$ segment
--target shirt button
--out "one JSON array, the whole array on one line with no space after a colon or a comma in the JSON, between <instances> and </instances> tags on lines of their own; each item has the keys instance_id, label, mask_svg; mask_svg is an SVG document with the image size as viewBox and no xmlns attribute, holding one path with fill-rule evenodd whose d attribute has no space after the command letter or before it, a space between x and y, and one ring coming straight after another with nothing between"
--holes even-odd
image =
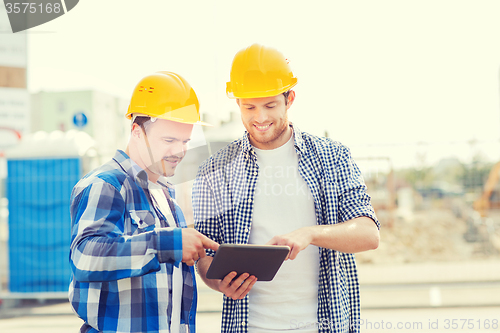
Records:
<instances>
[{"instance_id":1,"label":"shirt button","mask_svg":"<svg viewBox=\"0 0 500 333\"><path fill-rule=\"evenodd\" d=\"M252 199L248 199L248 203L251 203L252 201Z\"/></svg>"},{"instance_id":2,"label":"shirt button","mask_svg":"<svg viewBox=\"0 0 500 333\"><path fill-rule=\"evenodd\" d=\"M243 230L247 233L250 231L248 230L250 229L246 228Z\"/></svg>"},{"instance_id":3,"label":"shirt button","mask_svg":"<svg viewBox=\"0 0 500 333\"><path fill-rule=\"evenodd\" d=\"M244 326L247 324L245 322L241 322L241 325Z\"/></svg>"},{"instance_id":4,"label":"shirt button","mask_svg":"<svg viewBox=\"0 0 500 333\"><path fill-rule=\"evenodd\" d=\"M254 172L254 175L257 176L257 172Z\"/></svg>"}]
</instances>

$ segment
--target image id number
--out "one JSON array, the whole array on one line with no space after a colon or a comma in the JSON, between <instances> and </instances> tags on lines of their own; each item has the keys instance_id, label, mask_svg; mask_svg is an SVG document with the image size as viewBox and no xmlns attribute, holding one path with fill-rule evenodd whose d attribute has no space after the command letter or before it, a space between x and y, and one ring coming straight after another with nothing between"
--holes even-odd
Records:
<instances>
[{"instance_id":1,"label":"image id number","mask_svg":"<svg viewBox=\"0 0 500 333\"><path fill-rule=\"evenodd\" d=\"M490 320L488 319L479 320L467 319L445 319L444 322L444 329L499 329L499 324L497 319Z\"/></svg>"},{"instance_id":2,"label":"image id number","mask_svg":"<svg viewBox=\"0 0 500 333\"><path fill-rule=\"evenodd\" d=\"M8 14L15 13L33 13L31 14L40 13L60 13L62 9L60 3L54 3L56 4L49 3L41 4L43 3L38 4L34 3L6 3L6 9Z\"/></svg>"}]
</instances>

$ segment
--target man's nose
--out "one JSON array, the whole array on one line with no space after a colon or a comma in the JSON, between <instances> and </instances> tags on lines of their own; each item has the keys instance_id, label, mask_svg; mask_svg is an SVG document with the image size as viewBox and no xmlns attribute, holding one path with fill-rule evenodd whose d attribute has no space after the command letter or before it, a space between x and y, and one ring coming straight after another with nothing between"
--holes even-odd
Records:
<instances>
[{"instance_id":1,"label":"man's nose","mask_svg":"<svg viewBox=\"0 0 500 333\"><path fill-rule=\"evenodd\" d=\"M187 146L185 143L181 142L178 142L174 144L172 148L171 155L176 156L181 158L185 156L187 148Z\"/></svg>"},{"instance_id":2,"label":"man's nose","mask_svg":"<svg viewBox=\"0 0 500 333\"><path fill-rule=\"evenodd\" d=\"M264 123L268 118L267 111L262 108L256 108L255 118L254 118L256 122L260 123Z\"/></svg>"}]
</instances>

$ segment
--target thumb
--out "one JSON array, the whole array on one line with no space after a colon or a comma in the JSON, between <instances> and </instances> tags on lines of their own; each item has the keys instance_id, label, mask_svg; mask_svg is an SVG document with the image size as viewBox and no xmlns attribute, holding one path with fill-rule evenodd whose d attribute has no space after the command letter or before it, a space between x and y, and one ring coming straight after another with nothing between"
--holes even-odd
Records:
<instances>
[{"instance_id":1,"label":"thumb","mask_svg":"<svg viewBox=\"0 0 500 333\"><path fill-rule=\"evenodd\" d=\"M276 245L278 244L276 240L276 236L275 236L264 245Z\"/></svg>"},{"instance_id":2,"label":"thumb","mask_svg":"<svg viewBox=\"0 0 500 333\"><path fill-rule=\"evenodd\" d=\"M288 259L294 260L297 256L300 251L300 248L297 246L293 246L290 251L288 257Z\"/></svg>"}]
</instances>

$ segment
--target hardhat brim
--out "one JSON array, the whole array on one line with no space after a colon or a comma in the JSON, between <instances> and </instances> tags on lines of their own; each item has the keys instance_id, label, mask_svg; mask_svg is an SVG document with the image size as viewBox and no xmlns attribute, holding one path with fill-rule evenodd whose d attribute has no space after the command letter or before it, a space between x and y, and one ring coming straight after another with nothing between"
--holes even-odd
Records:
<instances>
[{"instance_id":1,"label":"hardhat brim","mask_svg":"<svg viewBox=\"0 0 500 333\"><path fill-rule=\"evenodd\" d=\"M240 91L235 93L235 89L233 89L231 82L226 82L226 93L227 97L231 99L250 98L260 98L276 96L281 94L295 87L298 82L297 78L292 78L294 79L291 84L288 85L279 89L275 89L267 91Z\"/></svg>"}]
</instances>

